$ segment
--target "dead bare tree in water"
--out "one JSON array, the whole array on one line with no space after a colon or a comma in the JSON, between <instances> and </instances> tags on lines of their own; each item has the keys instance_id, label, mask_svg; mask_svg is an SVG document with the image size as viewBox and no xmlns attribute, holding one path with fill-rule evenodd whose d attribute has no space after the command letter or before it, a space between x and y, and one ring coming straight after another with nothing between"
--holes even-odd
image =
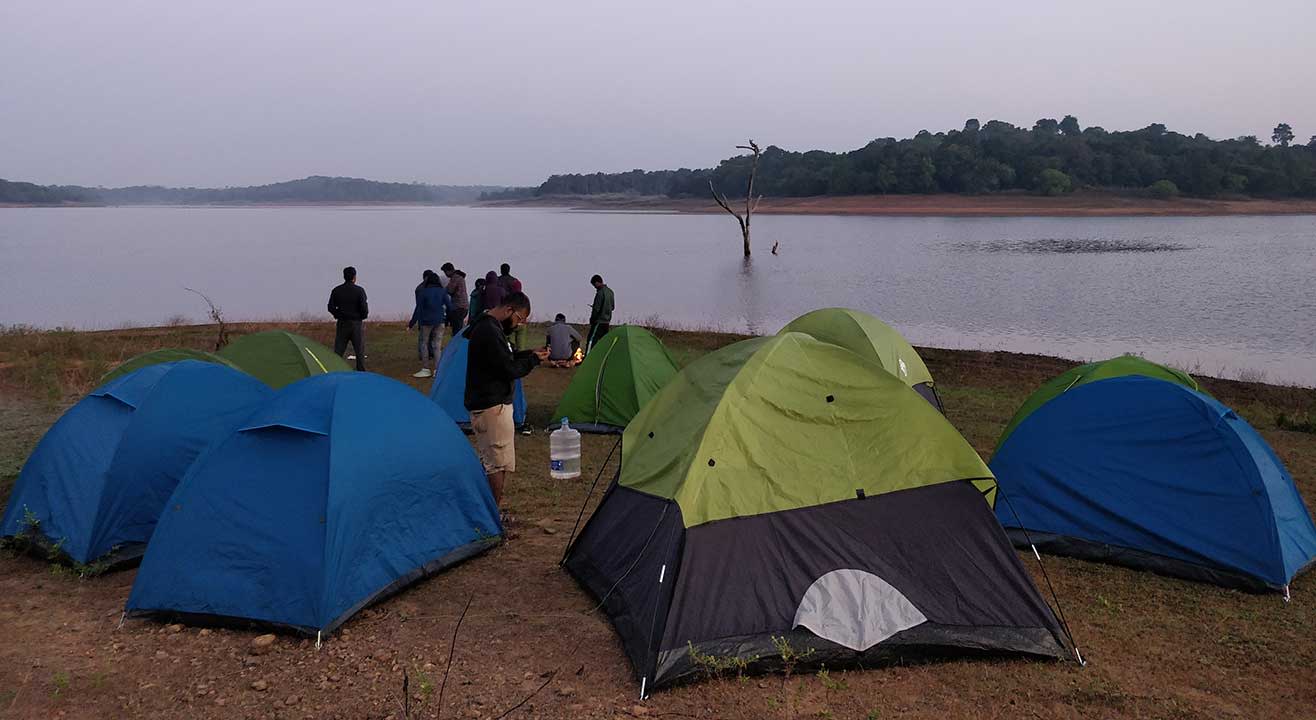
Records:
<instances>
[{"instance_id":1,"label":"dead bare tree in water","mask_svg":"<svg viewBox=\"0 0 1316 720\"><path fill-rule=\"evenodd\" d=\"M750 226L753 211L755 211L762 196L754 197L754 188L761 152L759 147L751 138L748 145L736 147L752 152L752 165L745 197L745 209L743 215L732 209L724 194L719 193L713 185L713 180L709 180L710 191L718 205L736 218L742 231L744 257L751 257Z\"/></svg>"},{"instance_id":2,"label":"dead bare tree in water","mask_svg":"<svg viewBox=\"0 0 1316 720\"><path fill-rule=\"evenodd\" d=\"M215 305L209 297L197 290L185 287L184 289L198 295L205 301L209 308L209 317L211 321L217 325L217 335L214 348L214 351L218 351L228 344L228 336L226 323L222 315L222 309Z\"/></svg>"}]
</instances>

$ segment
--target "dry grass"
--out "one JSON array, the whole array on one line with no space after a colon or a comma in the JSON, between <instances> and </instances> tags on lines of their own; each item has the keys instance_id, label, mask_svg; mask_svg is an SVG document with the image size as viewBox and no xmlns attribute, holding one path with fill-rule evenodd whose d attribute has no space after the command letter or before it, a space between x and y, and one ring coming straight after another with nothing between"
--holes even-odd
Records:
<instances>
[{"instance_id":1,"label":"dry grass","mask_svg":"<svg viewBox=\"0 0 1316 720\"><path fill-rule=\"evenodd\" d=\"M173 637L153 623L134 621L115 629L133 573L117 573L87 581L53 576L32 559L0 558L0 622L7 640L0 648L0 714L18 696L7 717L51 717L62 711L78 717L397 717L401 670L433 663L441 674L454 621L468 597L476 600L463 628L444 717L494 717L539 684L542 672L561 671L522 717L607 718L665 714L698 718L911 718L1316 717L1316 576L1308 573L1295 583L1293 603L1076 560L1048 558L1048 568L1090 666L1007 660L970 660L780 679L720 680L661 692L637 711L634 681L611 628L571 579L556 568L568 532L615 437L585 436L583 480L557 483L547 478L547 435L516 438L520 470L509 487L508 503L520 519L521 537L490 554L426 581L353 619L322 651L283 641L273 655L251 662L244 649L254 633L224 630L202 639L192 629ZM205 348L214 331L204 326L88 333L9 333L0 342L0 484L11 482L27 452L62 407L90 387L101 368L143 351L174 344ZM1016 354L919 349L939 383L951 420L985 457L1017 404L1042 381L1075 364L1061 359ZM1276 414L1316 416L1316 390L1207 379L1204 387L1253 423L1287 464L1305 497L1316 497L1316 435L1276 428ZM371 368L426 391L428 381L413 380L415 337L398 325L372 324L368 337ZM541 368L525 383L533 423L546 423L572 372ZM736 337L659 329L660 335L685 362ZM332 325L302 322L288 328L327 342ZM249 687L259 677L278 689L264 694ZM383 648L397 663L371 659ZM239 325L234 333L264 329L267 325Z\"/></svg>"}]
</instances>

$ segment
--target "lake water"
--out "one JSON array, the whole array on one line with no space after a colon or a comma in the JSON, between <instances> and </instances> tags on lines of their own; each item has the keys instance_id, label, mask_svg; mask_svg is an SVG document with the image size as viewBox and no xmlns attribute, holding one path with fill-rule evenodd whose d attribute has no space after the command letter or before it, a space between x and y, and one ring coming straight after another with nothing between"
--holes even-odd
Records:
<instances>
[{"instance_id":1,"label":"lake water","mask_svg":"<svg viewBox=\"0 0 1316 720\"><path fill-rule=\"evenodd\" d=\"M0 209L0 324L101 328L162 323L178 315L200 323L206 307L187 287L203 291L220 305L228 319L325 318L325 300L345 264L357 266L376 318L408 317L421 271L450 260L468 272L468 283L505 260L522 280L540 320L562 311L575 321L587 319L591 274L600 272L617 293L617 321L770 333L803 311L826 306L848 306L876 313L919 345L1035 352L1087 360L1131 351L1204 374L1316 386L1316 216L1195 218L940 218L760 216L754 220L756 254L750 264L741 257L738 228L727 215L589 213L544 209L431 208L139 208Z\"/></svg>"}]
</instances>

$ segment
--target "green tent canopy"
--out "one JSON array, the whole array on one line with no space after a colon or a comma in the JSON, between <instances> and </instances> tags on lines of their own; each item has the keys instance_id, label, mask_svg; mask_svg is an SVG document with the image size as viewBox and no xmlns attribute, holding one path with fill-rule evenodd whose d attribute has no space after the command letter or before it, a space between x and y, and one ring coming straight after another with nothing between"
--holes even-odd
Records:
<instances>
[{"instance_id":1,"label":"green tent canopy","mask_svg":"<svg viewBox=\"0 0 1316 720\"><path fill-rule=\"evenodd\" d=\"M646 329L634 326L620 326L614 328L598 342L576 371L553 416L555 422L566 416L574 428L587 432L621 432L654 395L679 372L676 364L661 341Z\"/></svg>"},{"instance_id":2,"label":"green tent canopy","mask_svg":"<svg viewBox=\"0 0 1316 720\"><path fill-rule=\"evenodd\" d=\"M1181 385L1195 391L1203 392L1194 378L1188 373L1149 361L1137 356L1127 354L1106 360L1077 366L1057 376L1044 384L1025 400L1008 423L997 444L997 450L1018 425L1031 414L1046 403L1070 389L1094 381L1123 376L1142 376L1164 380Z\"/></svg>"},{"instance_id":3,"label":"green tent canopy","mask_svg":"<svg viewBox=\"0 0 1316 720\"><path fill-rule=\"evenodd\" d=\"M150 365L187 360L194 360L223 365L236 370L240 369L230 361L218 355L206 351L184 348L164 348L140 354L125 361L102 377L100 384Z\"/></svg>"},{"instance_id":4,"label":"green tent canopy","mask_svg":"<svg viewBox=\"0 0 1316 720\"><path fill-rule=\"evenodd\" d=\"M996 488L989 468L943 416L898 379L853 352L801 333L790 332L738 342L703 357L683 369L640 411L624 432L619 473L567 554L565 565L608 613L639 678L642 692L697 675L701 657L738 658L756 670L771 669L782 637L814 663L875 665L900 658L986 651L1062 658L1067 653L1063 630L1033 584L983 498Z\"/></svg>"},{"instance_id":5,"label":"green tent canopy","mask_svg":"<svg viewBox=\"0 0 1316 720\"><path fill-rule=\"evenodd\" d=\"M787 324L780 332L802 332L821 341L841 346L865 358L878 363L887 371L912 388L940 410L943 409L931 375L924 362L907 340L896 330L873 315L856 310L840 308L825 308L806 313Z\"/></svg>"},{"instance_id":6,"label":"green tent canopy","mask_svg":"<svg viewBox=\"0 0 1316 720\"><path fill-rule=\"evenodd\" d=\"M352 371L351 367L340 357L324 346L306 337L286 331L267 331L240 337L221 350L219 355L238 367L276 389L313 375L342 371Z\"/></svg>"}]
</instances>

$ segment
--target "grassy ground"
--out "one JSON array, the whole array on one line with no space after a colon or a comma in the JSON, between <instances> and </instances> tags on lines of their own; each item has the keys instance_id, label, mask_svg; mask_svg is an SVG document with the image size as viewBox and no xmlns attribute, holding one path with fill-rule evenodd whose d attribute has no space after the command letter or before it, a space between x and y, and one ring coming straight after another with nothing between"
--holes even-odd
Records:
<instances>
[{"instance_id":1,"label":"grassy ground","mask_svg":"<svg viewBox=\"0 0 1316 720\"><path fill-rule=\"evenodd\" d=\"M445 665L452 660L442 706L444 717L496 717L546 683L513 717L875 718L908 717L1052 718L1141 717L1153 718L1316 717L1316 574L1297 580L1292 603L1075 560L1048 558L1048 569L1089 666L1019 660L968 661L745 679L726 678L665 691L640 704L630 668L606 619L556 564L594 476L615 439L586 435L583 480L557 483L548 479L546 434L517 438L520 470L509 487L508 502L519 519L520 536L489 554L417 585L356 617L318 652L307 642L281 637L267 654L248 651L255 632L169 627L145 621L118 623L133 571L83 580L28 557L0 559L0 717L142 717L403 718L403 675L407 677L411 717L437 717ZM0 335L0 497L4 497L31 449L50 423L115 363L139 352L168 345L207 348L213 329L182 327L89 332ZM952 421L986 458L1013 410L1034 387L1073 363L1046 357L923 349ZM1307 419L1316 414L1316 391L1207 379L1203 385L1257 427L1289 467L1305 497L1316 497L1316 435L1276 428L1278 414ZM427 383L412 380L414 339L398 325L372 325L369 339L371 368L424 390ZM571 372L541 368L526 383L532 422L546 424ZM736 339L730 336L659 331L681 363ZM306 323L291 328L325 342L332 327ZM447 648L466 602L471 602L450 658Z\"/></svg>"}]
</instances>

